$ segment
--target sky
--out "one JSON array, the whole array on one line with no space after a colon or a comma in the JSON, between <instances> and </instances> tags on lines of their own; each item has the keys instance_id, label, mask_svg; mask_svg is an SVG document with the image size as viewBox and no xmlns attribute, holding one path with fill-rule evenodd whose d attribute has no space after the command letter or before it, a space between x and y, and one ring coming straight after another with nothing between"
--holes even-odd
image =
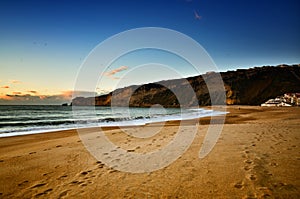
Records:
<instances>
[{"instance_id":1,"label":"sky","mask_svg":"<svg viewBox=\"0 0 300 199\"><path fill-rule=\"evenodd\" d=\"M182 33L190 37L203 46L216 65L219 71L223 71L267 65L300 64L300 2L296 0L135 0L103 0L73 1L69 0L51 1L31 1L1 0L0 5L0 104L60 104L71 100L78 71L92 50L100 43L118 33L135 28L148 27L159 27L171 29ZM85 96L93 94L103 94L115 89L129 71L134 71L125 85L140 84L175 77L173 73L169 73L160 67L167 65L185 77L198 75L187 62L174 54L157 50L141 50L124 55L112 63L103 74L99 83L94 91L79 90L74 92L78 95ZM134 70L134 66L145 64L142 68ZM150 66L149 63L161 63L154 66Z\"/></svg>"}]
</instances>

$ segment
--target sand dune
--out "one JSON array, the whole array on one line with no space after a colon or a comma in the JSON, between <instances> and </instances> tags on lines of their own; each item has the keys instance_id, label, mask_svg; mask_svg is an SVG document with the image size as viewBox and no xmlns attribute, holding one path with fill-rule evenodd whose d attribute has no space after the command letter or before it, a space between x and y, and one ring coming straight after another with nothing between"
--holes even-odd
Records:
<instances>
[{"instance_id":1,"label":"sand dune","mask_svg":"<svg viewBox=\"0 0 300 199\"><path fill-rule=\"evenodd\" d=\"M5 138L0 138L0 198L154 198L300 198L300 144L300 108L295 107L281 108L269 108L238 106L228 107L229 112L221 136L211 153L203 159L197 158L210 118L201 119L197 134L191 146L180 158L167 167L153 172L137 174L121 172L108 167L102 162L98 161L87 151L75 130ZM144 153L164 147L175 135L178 129L178 122L169 122L159 133L150 138L138 139L121 132L119 128L105 128L105 134L122 148L130 152ZM97 132L97 128L86 129L86 134ZM131 131L139 131L138 127L129 129ZM218 116L212 119L218 120ZM108 160L111 155L107 154Z\"/></svg>"}]
</instances>

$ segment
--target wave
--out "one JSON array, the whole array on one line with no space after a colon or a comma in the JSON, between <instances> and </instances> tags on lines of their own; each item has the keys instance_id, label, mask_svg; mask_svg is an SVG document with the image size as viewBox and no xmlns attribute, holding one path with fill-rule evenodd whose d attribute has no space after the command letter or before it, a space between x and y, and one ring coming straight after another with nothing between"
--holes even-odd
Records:
<instances>
[{"instance_id":1,"label":"wave","mask_svg":"<svg viewBox=\"0 0 300 199\"><path fill-rule=\"evenodd\" d=\"M28 120L24 120L22 117L18 118L12 118L12 121L2 117L0 120L0 137L4 137L45 132L60 130L72 129L90 127L101 127L124 126L133 126L149 124L149 123L162 122L180 120L187 120L210 116L214 116L226 114L226 112L221 112L209 110L201 109L188 109L179 111L178 109L174 109L168 113L162 112L164 113L159 112L150 115L147 111L142 115L140 114L133 116L121 114L112 114L104 113L102 114L96 113L91 114L86 112L81 114L73 114L76 116L72 116L68 111L69 117L62 114L60 116L56 115L55 117L50 115L49 117L42 116L31 118L29 116Z\"/></svg>"}]
</instances>

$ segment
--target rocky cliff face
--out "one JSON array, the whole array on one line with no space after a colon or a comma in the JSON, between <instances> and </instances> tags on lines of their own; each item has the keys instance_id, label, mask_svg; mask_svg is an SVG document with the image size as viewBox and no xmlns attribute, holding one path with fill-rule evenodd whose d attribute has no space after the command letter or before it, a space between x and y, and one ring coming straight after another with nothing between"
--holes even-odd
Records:
<instances>
[{"instance_id":1,"label":"rocky cliff face","mask_svg":"<svg viewBox=\"0 0 300 199\"><path fill-rule=\"evenodd\" d=\"M211 104L211 98L212 94L216 100L213 104L220 104L225 103L229 105L258 105L270 98L273 98L284 93L295 92L300 92L300 65L287 66L287 64L275 67L267 66L248 69L239 69L235 71L222 72L221 76L223 80L226 94L225 99L220 95L218 86L212 86L209 93L207 85L213 85L217 78L215 73L209 73L199 76L192 77L184 79L171 80L137 86L136 85L116 90L110 94L95 97L85 98L79 97L72 100L72 105L87 105L108 106L112 103L117 106L125 106L148 107L155 104L159 104L165 107L179 107L180 105L189 106L194 106L198 104L204 106ZM196 95L194 96L187 91L190 87L194 90ZM180 100L185 103L179 103Z\"/></svg>"}]
</instances>

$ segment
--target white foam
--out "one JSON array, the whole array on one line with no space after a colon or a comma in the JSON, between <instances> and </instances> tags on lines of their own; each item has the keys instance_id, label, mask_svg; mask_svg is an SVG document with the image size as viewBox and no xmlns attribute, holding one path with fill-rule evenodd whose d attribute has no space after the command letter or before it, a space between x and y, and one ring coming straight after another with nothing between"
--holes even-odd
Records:
<instances>
[{"instance_id":1,"label":"white foam","mask_svg":"<svg viewBox=\"0 0 300 199\"><path fill-rule=\"evenodd\" d=\"M121 127L132 126L140 126L145 125L151 123L171 121L186 120L196 119L199 118L215 116L227 114L229 112L224 112L202 109L187 109L183 113L179 114L167 115L157 116L150 118L137 119L131 120L127 120L115 122L96 122L95 123L96 119L90 119L88 123L82 124L78 123L65 125L53 126L49 126L39 127L28 129L24 129L24 131L8 132L0 132L0 138L6 137L35 134L53 132L65 130L76 129L88 128L97 127L112 127L117 126ZM76 122L78 120L78 119L74 121Z\"/></svg>"}]
</instances>

